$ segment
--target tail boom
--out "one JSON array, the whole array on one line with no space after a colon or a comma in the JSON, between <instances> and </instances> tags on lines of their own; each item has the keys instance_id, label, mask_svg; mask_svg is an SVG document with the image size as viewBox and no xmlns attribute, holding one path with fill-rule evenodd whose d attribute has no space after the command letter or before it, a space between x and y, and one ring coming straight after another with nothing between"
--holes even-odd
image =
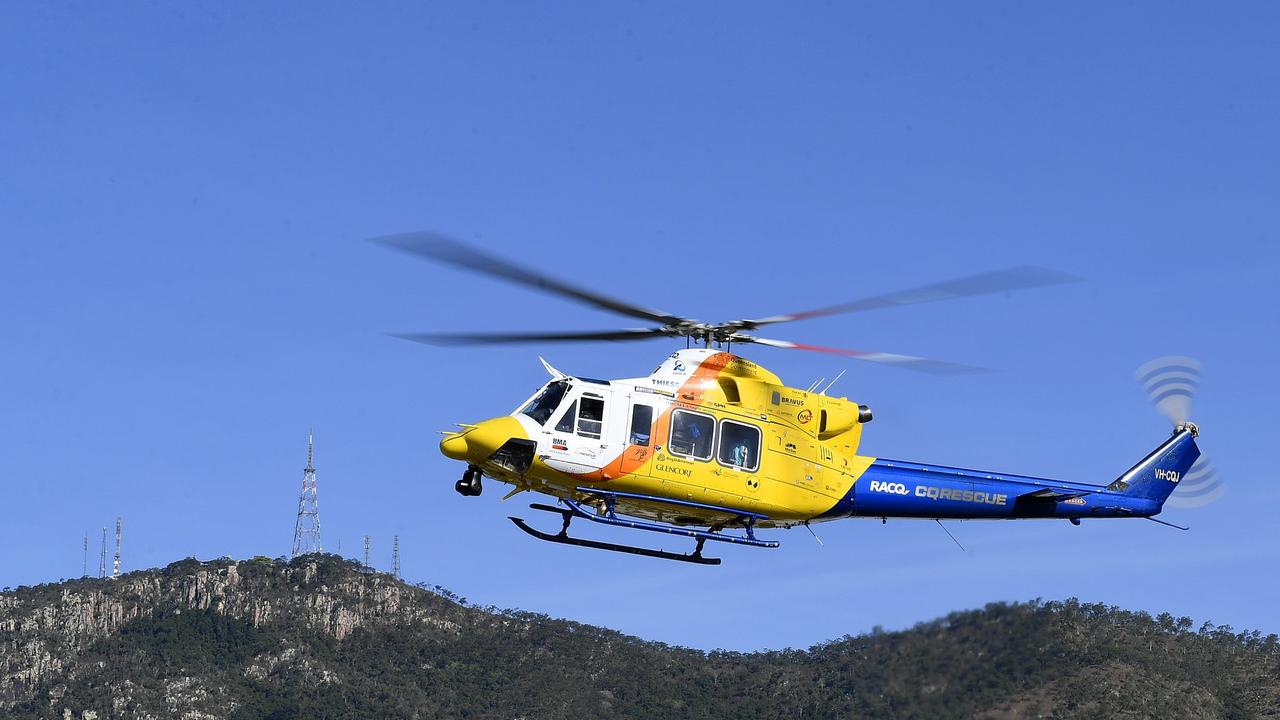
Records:
<instances>
[{"instance_id":1,"label":"tail boom","mask_svg":"<svg viewBox=\"0 0 1280 720\"><path fill-rule=\"evenodd\" d=\"M884 459L876 459L854 483L847 495L821 517L887 517L977 519L1061 518L1148 517L1159 514L1166 499L1200 454L1195 442L1196 429L1189 425L1180 426L1173 435L1110 485L1076 483L1028 476Z\"/></svg>"}]
</instances>

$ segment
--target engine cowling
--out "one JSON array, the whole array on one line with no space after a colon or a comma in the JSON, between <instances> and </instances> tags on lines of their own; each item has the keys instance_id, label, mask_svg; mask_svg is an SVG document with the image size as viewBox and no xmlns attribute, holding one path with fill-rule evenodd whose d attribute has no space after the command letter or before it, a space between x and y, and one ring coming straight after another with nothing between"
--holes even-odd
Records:
<instances>
[{"instance_id":1,"label":"engine cowling","mask_svg":"<svg viewBox=\"0 0 1280 720\"><path fill-rule=\"evenodd\" d=\"M820 411L818 431L818 439L827 440L838 436L850 431L856 425L870 421L872 416L870 408L845 401L827 402L825 407Z\"/></svg>"}]
</instances>

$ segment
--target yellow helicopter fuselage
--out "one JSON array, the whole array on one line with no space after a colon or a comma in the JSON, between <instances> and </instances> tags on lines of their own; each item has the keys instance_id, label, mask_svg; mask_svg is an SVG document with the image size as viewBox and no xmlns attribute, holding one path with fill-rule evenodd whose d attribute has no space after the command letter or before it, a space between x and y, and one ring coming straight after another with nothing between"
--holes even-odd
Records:
<instances>
[{"instance_id":1,"label":"yellow helicopter fuselage","mask_svg":"<svg viewBox=\"0 0 1280 720\"><path fill-rule=\"evenodd\" d=\"M851 401L784 385L775 374L747 359L725 352L690 348L671 354L649 377L612 381L568 377L553 370L553 379L514 414L476 424L445 438L440 445L445 455L475 464L484 474L525 489L560 497L585 497L579 488L592 487L755 512L770 518L759 526L790 525L819 518L841 500L874 459L857 455L863 424L870 420L870 410ZM624 503L627 514L680 524L714 525L726 518L721 511L632 500ZM528 458L499 451L514 440Z\"/></svg>"}]
</instances>

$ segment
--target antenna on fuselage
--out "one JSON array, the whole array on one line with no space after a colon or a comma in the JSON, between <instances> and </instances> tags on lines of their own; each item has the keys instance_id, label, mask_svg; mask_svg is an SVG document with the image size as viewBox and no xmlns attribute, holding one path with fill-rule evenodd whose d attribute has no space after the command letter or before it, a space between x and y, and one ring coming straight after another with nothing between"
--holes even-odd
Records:
<instances>
[{"instance_id":1,"label":"antenna on fuselage","mask_svg":"<svg viewBox=\"0 0 1280 720\"><path fill-rule=\"evenodd\" d=\"M828 384L824 388L820 393L820 394L824 395L831 389L834 384L840 380L845 373L845 370L841 370L839 374Z\"/></svg>"},{"instance_id":2,"label":"antenna on fuselage","mask_svg":"<svg viewBox=\"0 0 1280 720\"><path fill-rule=\"evenodd\" d=\"M566 378L568 376L555 368L543 357L539 356L539 359L543 366L555 381Z\"/></svg>"},{"instance_id":3,"label":"antenna on fuselage","mask_svg":"<svg viewBox=\"0 0 1280 720\"><path fill-rule=\"evenodd\" d=\"M809 521L805 521L803 524L806 528L811 534L820 546L824 546L824 544L810 525Z\"/></svg>"},{"instance_id":4,"label":"antenna on fuselage","mask_svg":"<svg viewBox=\"0 0 1280 720\"><path fill-rule=\"evenodd\" d=\"M934 518L935 521L944 531L957 546L962 551L966 551L966 549L943 523L940 518Z\"/></svg>"}]
</instances>

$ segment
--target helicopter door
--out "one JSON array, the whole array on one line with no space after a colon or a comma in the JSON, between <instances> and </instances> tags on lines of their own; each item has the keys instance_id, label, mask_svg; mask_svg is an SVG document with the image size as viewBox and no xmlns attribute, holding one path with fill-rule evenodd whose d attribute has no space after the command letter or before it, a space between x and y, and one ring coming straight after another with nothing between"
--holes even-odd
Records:
<instances>
[{"instance_id":1,"label":"helicopter door","mask_svg":"<svg viewBox=\"0 0 1280 720\"><path fill-rule=\"evenodd\" d=\"M627 421L625 444L621 460L621 472L625 474L636 473L643 468L652 455L652 435L655 411L652 406L632 401Z\"/></svg>"},{"instance_id":2,"label":"helicopter door","mask_svg":"<svg viewBox=\"0 0 1280 720\"><path fill-rule=\"evenodd\" d=\"M604 394L587 390L571 400L561 412L550 434L551 438L547 461L551 467L567 473L586 473L600 469L608 459L608 440L605 434L607 426L607 399Z\"/></svg>"}]
</instances>

